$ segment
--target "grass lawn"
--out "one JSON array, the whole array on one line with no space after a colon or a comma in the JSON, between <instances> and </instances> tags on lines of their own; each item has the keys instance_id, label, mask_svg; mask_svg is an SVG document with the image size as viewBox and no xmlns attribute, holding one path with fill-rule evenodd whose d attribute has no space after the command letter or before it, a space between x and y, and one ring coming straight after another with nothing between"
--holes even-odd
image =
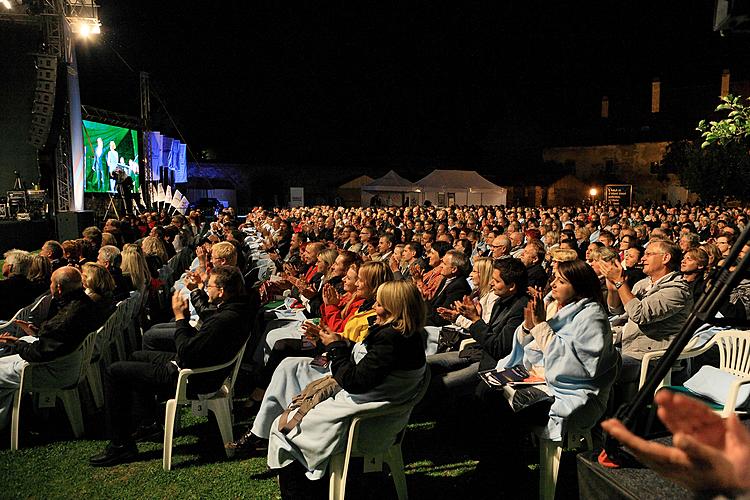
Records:
<instances>
[{"instance_id":1,"label":"grass lawn","mask_svg":"<svg viewBox=\"0 0 750 500\"><path fill-rule=\"evenodd\" d=\"M109 468L93 468L88 465L88 457L99 452L107 442L102 439L102 414L86 420L87 430L92 439L73 440L68 425L52 422L66 422L66 417L59 407L43 418L33 415L30 401L24 404L20 451L9 451L9 432L0 433L0 467L4 472L0 486L1 498L233 498L271 499L280 497L275 474L267 469L265 457L242 460L226 460L215 422L203 417L195 417L183 408L182 428L176 432L172 472L162 471L162 443L139 443L140 455L135 462ZM468 421L453 413L461 410L457 407L446 411L448 423L420 422L410 424L403 447L408 487L412 499L498 498L472 478L478 460L471 443L481 438L481 433L462 423ZM347 490L347 499L374 499L395 498L392 480L384 473L363 474L359 463L351 466ZM574 470L561 475L559 487L562 499L576 496ZM243 432L250 421L239 414L235 432ZM538 496L535 479L528 487L530 499ZM523 456L532 465L537 454L529 450Z\"/></svg>"}]
</instances>

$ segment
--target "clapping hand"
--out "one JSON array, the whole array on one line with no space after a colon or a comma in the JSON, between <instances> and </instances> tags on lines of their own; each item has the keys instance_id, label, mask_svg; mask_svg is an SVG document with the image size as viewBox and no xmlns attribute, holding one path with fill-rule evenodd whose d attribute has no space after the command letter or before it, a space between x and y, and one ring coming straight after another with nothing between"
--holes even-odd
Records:
<instances>
[{"instance_id":1,"label":"clapping hand","mask_svg":"<svg viewBox=\"0 0 750 500\"><path fill-rule=\"evenodd\" d=\"M38 332L38 327L32 323L22 320L14 319L14 324L18 325L25 334L31 336L35 336Z\"/></svg>"},{"instance_id":2,"label":"clapping hand","mask_svg":"<svg viewBox=\"0 0 750 500\"><path fill-rule=\"evenodd\" d=\"M695 399L667 390L660 390L653 399L658 405L658 416L673 434L673 447L645 440L633 434L618 419L610 419L601 424L603 429L631 450L639 460L660 474L696 491L712 491L745 490L750 488L750 433L739 421L735 414L724 420L703 403Z\"/></svg>"},{"instance_id":3,"label":"clapping hand","mask_svg":"<svg viewBox=\"0 0 750 500\"><path fill-rule=\"evenodd\" d=\"M535 294L531 297L524 310L524 327L529 330L536 326L536 325L545 321L546 317L543 300L540 296L541 291L539 294Z\"/></svg>"},{"instance_id":4,"label":"clapping hand","mask_svg":"<svg viewBox=\"0 0 750 500\"><path fill-rule=\"evenodd\" d=\"M172 297L172 310L174 314L176 320L185 319L189 317L189 307L188 300L182 297L179 291L175 291Z\"/></svg>"},{"instance_id":5,"label":"clapping hand","mask_svg":"<svg viewBox=\"0 0 750 500\"><path fill-rule=\"evenodd\" d=\"M416 282L420 282L423 278L423 273L424 275L422 268L418 265L413 263L410 267L410 272L412 279Z\"/></svg>"},{"instance_id":6,"label":"clapping hand","mask_svg":"<svg viewBox=\"0 0 750 500\"><path fill-rule=\"evenodd\" d=\"M327 283L324 286L322 291L324 304L328 305L337 306L340 300L340 296L337 292L334 287Z\"/></svg>"},{"instance_id":7,"label":"clapping hand","mask_svg":"<svg viewBox=\"0 0 750 500\"><path fill-rule=\"evenodd\" d=\"M619 281L623 281L623 269L619 261L614 261L610 262L603 260L599 260L599 267L601 272L605 277L609 285Z\"/></svg>"},{"instance_id":8,"label":"clapping hand","mask_svg":"<svg viewBox=\"0 0 750 500\"><path fill-rule=\"evenodd\" d=\"M342 340L344 338L336 332L332 332L329 328L321 328L319 332L319 337L321 342L326 346L333 342Z\"/></svg>"},{"instance_id":9,"label":"clapping hand","mask_svg":"<svg viewBox=\"0 0 750 500\"><path fill-rule=\"evenodd\" d=\"M320 333L322 329L321 327L309 321L305 321L307 322L302 323L302 329L304 334L307 339L313 342L316 342L320 336Z\"/></svg>"},{"instance_id":10,"label":"clapping hand","mask_svg":"<svg viewBox=\"0 0 750 500\"><path fill-rule=\"evenodd\" d=\"M481 304L478 302L475 303L469 296L464 296L462 301L455 301L454 306L458 313L465 317L473 323L477 321L481 318L482 310Z\"/></svg>"},{"instance_id":11,"label":"clapping hand","mask_svg":"<svg viewBox=\"0 0 750 500\"><path fill-rule=\"evenodd\" d=\"M8 333L2 333L4 334L0 334L0 342L9 343L15 343L18 339L17 337L13 336Z\"/></svg>"},{"instance_id":12,"label":"clapping hand","mask_svg":"<svg viewBox=\"0 0 750 500\"><path fill-rule=\"evenodd\" d=\"M451 322L455 322L456 318L459 316L459 312L456 310L443 307L438 307L436 311L442 318L446 320Z\"/></svg>"}]
</instances>

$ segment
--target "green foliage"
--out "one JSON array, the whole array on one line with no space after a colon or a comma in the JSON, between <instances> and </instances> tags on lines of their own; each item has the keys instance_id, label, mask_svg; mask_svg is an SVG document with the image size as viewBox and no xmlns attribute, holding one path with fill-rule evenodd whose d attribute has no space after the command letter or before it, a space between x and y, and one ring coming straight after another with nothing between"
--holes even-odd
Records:
<instances>
[{"instance_id":1,"label":"green foliage","mask_svg":"<svg viewBox=\"0 0 750 500\"><path fill-rule=\"evenodd\" d=\"M743 144L736 142L727 142L722 145L703 149L699 148L689 141L679 141L670 144L662 161L665 170L669 172L678 172L682 185L699 195L704 202L721 202L731 199L750 199L750 156Z\"/></svg>"},{"instance_id":2,"label":"green foliage","mask_svg":"<svg viewBox=\"0 0 750 500\"><path fill-rule=\"evenodd\" d=\"M750 99L729 95L721 98L722 103L718 105L715 111L728 111L728 115L725 119L717 121L711 121L701 120L698 125L697 130L700 131L703 141L701 148L706 148L714 144L725 145L732 143L739 143L746 144L750 134L750 106L742 103Z\"/></svg>"}]
</instances>

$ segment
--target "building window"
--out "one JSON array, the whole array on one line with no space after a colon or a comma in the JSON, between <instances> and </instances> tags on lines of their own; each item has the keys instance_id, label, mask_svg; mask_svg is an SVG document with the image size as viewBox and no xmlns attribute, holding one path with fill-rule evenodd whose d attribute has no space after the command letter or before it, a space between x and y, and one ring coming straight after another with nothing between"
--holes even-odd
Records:
<instances>
[{"instance_id":1,"label":"building window","mask_svg":"<svg viewBox=\"0 0 750 500\"><path fill-rule=\"evenodd\" d=\"M445 193L443 192L438 192L437 199L437 204L439 207L443 207L446 206L445 203Z\"/></svg>"},{"instance_id":2,"label":"building window","mask_svg":"<svg viewBox=\"0 0 750 500\"><path fill-rule=\"evenodd\" d=\"M455 197L455 193L449 193L451 192L447 193L448 200L447 205L449 206L453 206L456 204ZM468 205L468 201L467 199L467 203Z\"/></svg>"}]
</instances>

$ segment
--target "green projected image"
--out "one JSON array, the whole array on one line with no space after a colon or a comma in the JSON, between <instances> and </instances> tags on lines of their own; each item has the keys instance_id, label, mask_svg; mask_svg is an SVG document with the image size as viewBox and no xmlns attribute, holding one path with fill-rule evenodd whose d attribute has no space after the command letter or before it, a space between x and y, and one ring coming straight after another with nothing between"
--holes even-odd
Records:
<instances>
[{"instance_id":1,"label":"green projected image","mask_svg":"<svg viewBox=\"0 0 750 500\"><path fill-rule=\"evenodd\" d=\"M136 130L83 120L83 132L85 167L85 192L116 192L118 182L129 185L132 180L132 193L140 192L139 177L138 134Z\"/></svg>"}]
</instances>

